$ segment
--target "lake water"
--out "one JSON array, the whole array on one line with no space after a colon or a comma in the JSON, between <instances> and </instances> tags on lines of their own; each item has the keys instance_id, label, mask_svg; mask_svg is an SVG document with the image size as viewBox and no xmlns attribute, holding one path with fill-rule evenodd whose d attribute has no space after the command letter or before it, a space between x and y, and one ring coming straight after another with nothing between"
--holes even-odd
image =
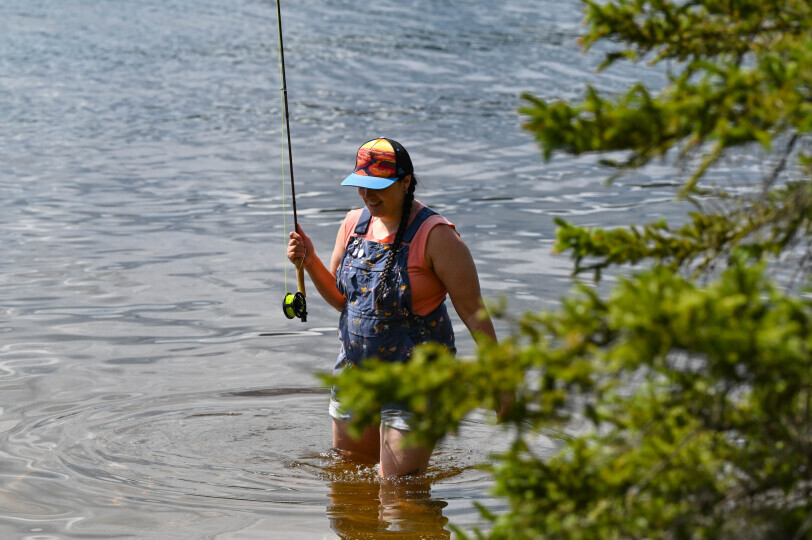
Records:
<instances>
[{"instance_id":1,"label":"lake water","mask_svg":"<svg viewBox=\"0 0 812 540\"><path fill-rule=\"evenodd\" d=\"M374 470L346 465L331 455L327 394L313 374L331 368L337 349L337 312L311 294L307 324L282 317L281 301L286 289L295 290L295 274L283 254L292 219L282 172L284 159L275 3L264 0L2 0L0 14L0 538L445 538L447 520L467 530L483 524L474 502L499 511L505 503L490 496L488 475L477 468L505 440L486 413L471 416L459 434L441 443L425 480L391 484L377 482ZM361 204L355 191L338 185L353 167L356 148L371 137L385 136L400 140L412 155L421 184L417 196L454 222L476 258L485 298L505 298L516 311L550 309L571 286L569 259L551 254L555 216L606 227L682 216L685 209L673 202L673 169L659 165L607 187L595 157L557 157L546 164L516 111L525 90L547 98L577 99L586 83L617 92L637 80L659 84L643 67L626 66L595 74L600 50L584 54L576 47L582 17L578 1L508 0L503 2L298 0L282 4L299 221L327 259L344 212ZM455 317L461 354L472 354L473 342ZM507 322L495 321L501 336L510 331Z\"/></svg>"}]
</instances>

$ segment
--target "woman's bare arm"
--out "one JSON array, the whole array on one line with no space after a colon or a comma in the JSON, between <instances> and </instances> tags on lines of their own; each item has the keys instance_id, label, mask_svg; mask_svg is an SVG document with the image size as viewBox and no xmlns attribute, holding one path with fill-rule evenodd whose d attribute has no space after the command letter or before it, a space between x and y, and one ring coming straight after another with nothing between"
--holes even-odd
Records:
<instances>
[{"instance_id":1,"label":"woman's bare arm","mask_svg":"<svg viewBox=\"0 0 812 540\"><path fill-rule=\"evenodd\" d=\"M447 289L453 305L460 318L477 341L482 335L496 341L496 334L491 320L486 311L482 300L478 276L475 264L468 248L458 234L450 226L435 226L429 234L426 246L426 261Z\"/></svg>"},{"instance_id":2,"label":"woman's bare arm","mask_svg":"<svg viewBox=\"0 0 812 540\"><path fill-rule=\"evenodd\" d=\"M291 232L287 255L292 262L301 258L303 266L320 295L332 306L339 311L343 310L345 303L345 298L337 289L335 283L335 273L344 251L343 236L340 229L336 239L336 243L331 258L329 270L323 263L316 254L314 246L311 240L302 230L299 225L299 232Z\"/></svg>"}]
</instances>

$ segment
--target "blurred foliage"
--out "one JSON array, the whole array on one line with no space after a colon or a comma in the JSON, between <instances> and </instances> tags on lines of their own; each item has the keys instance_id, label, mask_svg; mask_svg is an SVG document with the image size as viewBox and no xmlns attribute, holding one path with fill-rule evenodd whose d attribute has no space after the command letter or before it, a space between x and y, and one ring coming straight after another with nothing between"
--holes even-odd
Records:
<instances>
[{"instance_id":1,"label":"blurred foliage","mask_svg":"<svg viewBox=\"0 0 812 540\"><path fill-rule=\"evenodd\" d=\"M498 409L501 396L512 394L515 402L495 429L512 444L490 464L497 494L507 499L508 508L497 515L482 507L492 526L474 535L484 538L625 539L812 539L812 294L793 283L770 281L769 268L791 265L809 286L812 199L809 131L812 126L812 4L808 1L707 0L703 1L586 0L584 48L603 42L609 49L601 70L621 61L668 63L665 85L656 91L638 83L623 95L603 96L589 87L582 102L571 104L525 95L525 127L537 137L546 160L556 153L609 153L605 163L618 169L612 179L661 158L673 162L681 184L680 194L696 207L678 227L664 221L609 230L581 227L560 220L556 250L572 254L576 273L590 271L599 279L603 270L626 263L636 267L604 296L588 285L578 285L555 312L528 313L512 319L505 305L493 307L493 315L510 320L512 334L495 344L483 340L474 359L458 360L436 345L421 346L407 364L386 364L372 360L324 381L340 386L341 399L358 413L355 428L377 422L380 403L404 401L417 416L410 441L435 441L458 428L471 410ZM727 156L752 151L760 147L767 172L758 183L731 192L706 183L707 174ZM540 435L558 434L558 450L542 455L534 443Z\"/></svg>"},{"instance_id":2,"label":"blurred foliage","mask_svg":"<svg viewBox=\"0 0 812 540\"><path fill-rule=\"evenodd\" d=\"M382 403L401 400L418 415L414 441L432 441L457 429L468 412L477 407L496 409L501 392L514 391L516 401L502 423L516 440L492 468L498 494L508 498L511 511L495 517L491 538L716 538L731 537L792 538L808 524L812 483L812 303L781 294L764 277L762 268L735 264L714 283L703 288L661 266L622 280L605 301L584 285L554 313L526 314L516 321L517 331L507 339L481 347L475 360L458 360L434 346L421 347L408 364L382 364L372 360L358 369L346 370L341 378L342 395L360 414L358 426L379 421L378 410ZM535 434L542 429L563 428L573 415L575 402L588 427L567 441L556 455L543 461L531 449Z\"/></svg>"},{"instance_id":3,"label":"blurred foliage","mask_svg":"<svg viewBox=\"0 0 812 540\"><path fill-rule=\"evenodd\" d=\"M663 220L640 227L634 226L612 230L578 227L559 219L555 220L559 227L557 234L556 251L571 251L575 264L574 273L593 270L596 280L600 278L601 270L612 265L627 263L633 264L649 259L675 270L691 268L693 275L698 275L716 263L729 261L734 251L746 254L750 260L760 260L767 256L779 257L788 250L805 249L808 254L812 219L812 184L808 180L792 182L768 192L762 198L742 204L726 213L691 212L687 223L674 230ZM809 260L800 263L808 268Z\"/></svg>"}]
</instances>

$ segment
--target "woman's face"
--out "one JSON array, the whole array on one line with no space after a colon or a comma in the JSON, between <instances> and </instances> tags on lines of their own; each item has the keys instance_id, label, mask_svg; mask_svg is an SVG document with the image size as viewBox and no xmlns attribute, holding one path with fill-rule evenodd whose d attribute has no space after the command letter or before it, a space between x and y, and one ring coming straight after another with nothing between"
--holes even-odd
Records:
<instances>
[{"instance_id":1,"label":"woman's face","mask_svg":"<svg viewBox=\"0 0 812 540\"><path fill-rule=\"evenodd\" d=\"M404 178L395 182L387 188L375 190L359 187L358 192L372 216L389 221L399 221L402 211L404 197L409 184Z\"/></svg>"}]
</instances>

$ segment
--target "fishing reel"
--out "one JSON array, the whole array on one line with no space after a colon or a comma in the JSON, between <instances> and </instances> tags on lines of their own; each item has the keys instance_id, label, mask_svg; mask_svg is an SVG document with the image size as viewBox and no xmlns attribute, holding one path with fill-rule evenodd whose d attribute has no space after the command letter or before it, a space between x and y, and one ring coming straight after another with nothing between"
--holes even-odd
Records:
<instances>
[{"instance_id":1,"label":"fishing reel","mask_svg":"<svg viewBox=\"0 0 812 540\"><path fill-rule=\"evenodd\" d=\"M300 318L302 322L306 322L307 316L305 296L300 292L296 292L295 294L291 293L286 294L283 300L283 312L288 319L292 319L296 317Z\"/></svg>"}]
</instances>

